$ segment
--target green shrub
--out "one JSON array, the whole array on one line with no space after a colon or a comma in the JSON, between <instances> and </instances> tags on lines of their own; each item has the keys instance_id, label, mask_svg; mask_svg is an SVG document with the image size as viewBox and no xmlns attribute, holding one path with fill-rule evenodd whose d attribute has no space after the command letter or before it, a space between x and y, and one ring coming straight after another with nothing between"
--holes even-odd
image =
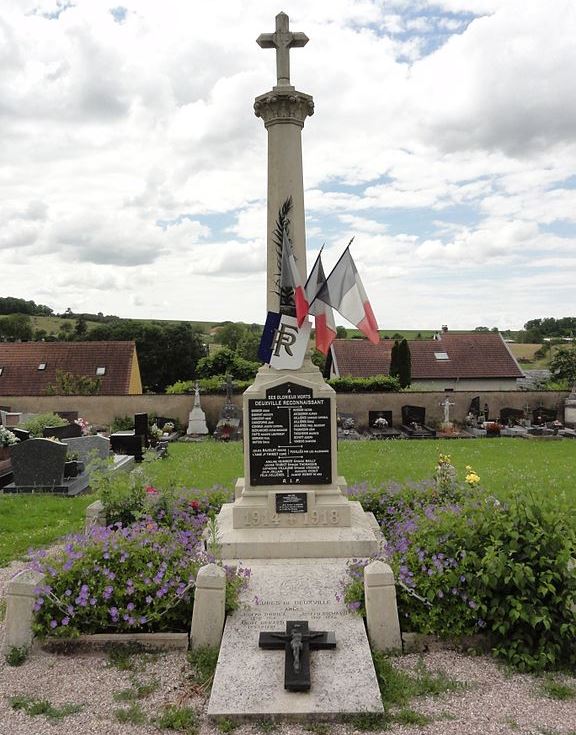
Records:
<instances>
[{"instance_id":1,"label":"green shrub","mask_svg":"<svg viewBox=\"0 0 576 735\"><path fill-rule=\"evenodd\" d=\"M203 378L198 381L201 394L206 395L220 394L222 395L226 393L226 375L218 375L208 378ZM195 389L196 380L191 380L187 381L179 381L167 387L166 394L193 394ZM243 380L233 379L232 392L235 394L241 394L252 384L252 380Z\"/></svg>"},{"instance_id":2,"label":"green shrub","mask_svg":"<svg viewBox=\"0 0 576 735\"><path fill-rule=\"evenodd\" d=\"M8 665L13 667L17 667L22 665L26 660L28 656L28 650L26 646L20 647L16 647L14 646L9 649L5 656L5 659Z\"/></svg>"},{"instance_id":3,"label":"green shrub","mask_svg":"<svg viewBox=\"0 0 576 735\"><path fill-rule=\"evenodd\" d=\"M41 438L43 435L43 430L49 426L66 426L69 422L58 415L54 413L44 413L30 418L21 425L26 430L30 432L32 438Z\"/></svg>"},{"instance_id":4,"label":"green shrub","mask_svg":"<svg viewBox=\"0 0 576 735\"><path fill-rule=\"evenodd\" d=\"M479 535L485 540L478 555L475 583L481 614L496 639L495 653L518 669L533 671L576 665L576 575L573 559L576 554L576 540L574 531L560 512L553 508L545 509L537 499L516 497L510 505L482 521Z\"/></svg>"},{"instance_id":5,"label":"green shrub","mask_svg":"<svg viewBox=\"0 0 576 735\"><path fill-rule=\"evenodd\" d=\"M121 431L128 431L134 429L134 418L127 416L117 416L113 418L110 427L110 433L113 433Z\"/></svg>"},{"instance_id":6,"label":"green shrub","mask_svg":"<svg viewBox=\"0 0 576 735\"><path fill-rule=\"evenodd\" d=\"M96 477L92 476L91 482L93 489L97 490L104 507L107 525L120 523L125 527L142 517L144 511L146 498L146 486L143 474L135 472L114 474L106 473L97 473Z\"/></svg>"},{"instance_id":7,"label":"green shrub","mask_svg":"<svg viewBox=\"0 0 576 735\"><path fill-rule=\"evenodd\" d=\"M364 393L397 392L401 390L399 379L384 375L368 378L357 378L347 377L335 378L328 381L329 385L338 393Z\"/></svg>"}]
</instances>

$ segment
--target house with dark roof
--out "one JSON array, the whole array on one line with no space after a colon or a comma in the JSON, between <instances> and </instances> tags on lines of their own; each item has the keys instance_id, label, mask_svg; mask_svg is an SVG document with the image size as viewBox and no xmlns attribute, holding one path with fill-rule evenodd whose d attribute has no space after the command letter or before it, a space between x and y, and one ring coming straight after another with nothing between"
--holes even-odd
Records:
<instances>
[{"instance_id":1,"label":"house with dark roof","mask_svg":"<svg viewBox=\"0 0 576 735\"><path fill-rule=\"evenodd\" d=\"M425 390L518 390L518 381L525 376L507 345L498 333L473 332L469 333L453 333L442 331L434 340L408 340L411 355L412 377L412 387ZM382 340L376 346L365 340L334 340L327 360L330 377L367 377L389 374L393 340Z\"/></svg>"},{"instance_id":2,"label":"house with dark roof","mask_svg":"<svg viewBox=\"0 0 576 735\"><path fill-rule=\"evenodd\" d=\"M58 371L70 373L76 377L98 378L100 382L99 395L125 395L142 394L142 385L135 341L112 341L106 342L91 341L87 342L42 342L0 343L0 396L17 396L46 395L50 386L56 383Z\"/></svg>"}]
</instances>

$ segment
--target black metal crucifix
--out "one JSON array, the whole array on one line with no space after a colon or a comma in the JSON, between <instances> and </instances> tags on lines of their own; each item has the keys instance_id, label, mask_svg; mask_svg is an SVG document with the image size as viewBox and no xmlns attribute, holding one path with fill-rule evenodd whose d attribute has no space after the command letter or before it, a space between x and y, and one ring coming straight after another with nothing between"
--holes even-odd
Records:
<instances>
[{"instance_id":1,"label":"black metal crucifix","mask_svg":"<svg viewBox=\"0 0 576 735\"><path fill-rule=\"evenodd\" d=\"M311 685L310 678L310 650L334 649L336 645L335 632L323 632L309 631L308 621L286 621L286 633L261 632L259 638L259 646L266 650L274 650L285 649L285 679L284 688L290 691L308 691Z\"/></svg>"}]
</instances>

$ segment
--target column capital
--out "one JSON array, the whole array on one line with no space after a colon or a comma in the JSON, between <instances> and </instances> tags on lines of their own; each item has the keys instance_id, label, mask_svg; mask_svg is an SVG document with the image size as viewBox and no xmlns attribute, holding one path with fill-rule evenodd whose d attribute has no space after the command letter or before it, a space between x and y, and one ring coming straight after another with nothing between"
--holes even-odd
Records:
<instances>
[{"instance_id":1,"label":"column capital","mask_svg":"<svg viewBox=\"0 0 576 735\"><path fill-rule=\"evenodd\" d=\"M255 115L262 118L266 128L277 123L288 123L297 125L302 129L306 117L314 114L314 104L312 96L298 91L293 88L286 90L275 89L257 97L254 104Z\"/></svg>"}]
</instances>

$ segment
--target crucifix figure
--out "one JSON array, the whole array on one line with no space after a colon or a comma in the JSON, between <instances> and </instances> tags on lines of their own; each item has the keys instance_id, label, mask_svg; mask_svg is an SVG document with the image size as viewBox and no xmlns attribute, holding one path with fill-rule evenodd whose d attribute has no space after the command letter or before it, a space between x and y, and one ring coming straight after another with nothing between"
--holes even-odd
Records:
<instances>
[{"instance_id":1,"label":"crucifix figure","mask_svg":"<svg viewBox=\"0 0 576 735\"><path fill-rule=\"evenodd\" d=\"M263 48L276 48L277 86L290 86L290 69L289 56L290 48L297 47L303 47L309 40L305 34L300 32L289 32L289 17L283 11L276 16L276 29L275 33L269 33L261 34L257 40L258 45Z\"/></svg>"},{"instance_id":2,"label":"crucifix figure","mask_svg":"<svg viewBox=\"0 0 576 735\"><path fill-rule=\"evenodd\" d=\"M455 406L454 402L451 402L447 396L440 404L444 409L444 423L450 423L450 407Z\"/></svg>"},{"instance_id":3,"label":"crucifix figure","mask_svg":"<svg viewBox=\"0 0 576 735\"><path fill-rule=\"evenodd\" d=\"M308 691L311 685L310 678L310 650L317 650L334 649L336 645L335 632L323 632L309 631L308 621L286 621L286 632L282 633L268 632L261 632L259 638L259 646L266 650L285 650L285 677L284 688L290 691Z\"/></svg>"}]
</instances>

